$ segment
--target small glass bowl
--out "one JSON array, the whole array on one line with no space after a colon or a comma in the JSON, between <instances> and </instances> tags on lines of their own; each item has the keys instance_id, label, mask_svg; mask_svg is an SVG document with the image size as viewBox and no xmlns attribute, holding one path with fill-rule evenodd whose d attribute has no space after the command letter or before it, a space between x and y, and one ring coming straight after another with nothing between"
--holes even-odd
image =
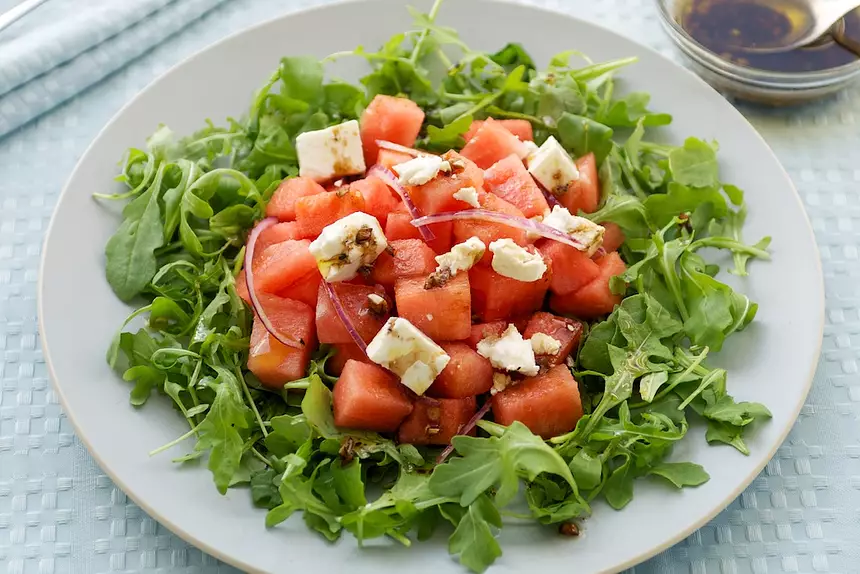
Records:
<instances>
[{"instance_id":1,"label":"small glass bowl","mask_svg":"<svg viewBox=\"0 0 860 574\"><path fill-rule=\"evenodd\" d=\"M778 72L742 66L726 60L703 46L689 35L682 27L678 19L684 4L690 0L657 0L662 23L668 34L677 47L691 62L693 70L716 89L741 99L778 106L801 104L836 93L860 77L860 60L842 66L811 72Z\"/></svg>"}]
</instances>

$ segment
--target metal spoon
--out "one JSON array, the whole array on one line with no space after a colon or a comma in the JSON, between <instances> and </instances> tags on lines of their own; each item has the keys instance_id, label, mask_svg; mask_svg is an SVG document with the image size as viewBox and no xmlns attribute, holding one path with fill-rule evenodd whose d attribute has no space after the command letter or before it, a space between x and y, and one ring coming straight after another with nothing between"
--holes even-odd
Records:
<instances>
[{"instance_id":1,"label":"metal spoon","mask_svg":"<svg viewBox=\"0 0 860 574\"><path fill-rule=\"evenodd\" d=\"M800 21L794 25L788 35L780 38L776 44L770 45L740 46L742 50L749 52L767 53L788 51L812 44L817 42L832 29L838 30L841 22L845 15L860 7L860 0L791 0L787 2L783 0L774 3L785 9L792 11Z\"/></svg>"}]
</instances>

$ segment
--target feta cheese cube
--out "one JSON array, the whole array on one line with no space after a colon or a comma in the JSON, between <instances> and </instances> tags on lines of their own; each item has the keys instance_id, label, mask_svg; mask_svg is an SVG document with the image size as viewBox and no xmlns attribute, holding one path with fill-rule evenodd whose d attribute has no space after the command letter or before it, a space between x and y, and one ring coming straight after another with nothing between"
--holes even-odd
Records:
<instances>
[{"instance_id":1,"label":"feta cheese cube","mask_svg":"<svg viewBox=\"0 0 860 574\"><path fill-rule=\"evenodd\" d=\"M436 177L440 171L447 172L451 172L451 167L450 163L435 155L423 155L400 164L394 165L392 168L399 177L400 184L410 186L423 185Z\"/></svg>"},{"instance_id":2,"label":"feta cheese cube","mask_svg":"<svg viewBox=\"0 0 860 574\"><path fill-rule=\"evenodd\" d=\"M309 249L316 260L321 274L326 281L331 282L347 281L356 277L360 268L372 264L387 247L387 240L376 218L363 212L358 212L349 215L325 227L317 239L310 244Z\"/></svg>"},{"instance_id":3,"label":"feta cheese cube","mask_svg":"<svg viewBox=\"0 0 860 574\"><path fill-rule=\"evenodd\" d=\"M565 193L570 183L579 179L579 172L574 161L562 146L554 137L550 136L539 149L528 157L528 170L534 178L549 192L558 195Z\"/></svg>"},{"instance_id":4,"label":"feta cheese cube","mask_svg":"<svg viewBox=\"0 0 860 574\"><path fill-rule=\"evenodd\" d=\"M488 337L480 341L477 346L477 353L489 360L494 368L530 376L537 375L539 370L531 343L524 339L513 324L509 324L507 328L500 337Z\"/></svg>"},{"instance_id":5,"label":"feta cheese cube","mask_svg":"<svg viewBox=\"0 0 860 574\"><path fill-rule=\"evenodd\" d=\"M530 343L535 354L538 355L554 355L560 352L562 342L544 333L535 333L530 339Z\"/></svg>"},{"instance_id":6,"label":"feta cheese cube","mask_svg":"<svg viewBox=\"0 0 860 574\"><path fill-rule=\"evenodd\" d=\"M308 177L318 182L324 182L350 175L362 174L366 170L358 122L353 119L344 123L319 130L299 134L296 139L296 149L299 165L299 175Z\"/></svg>"},{"instance_id":7,"label":"feta cheese cube","mask_svg":"<svg viewBox=\"0 0 860 574\"><path fill-rule=\"evenodd\" d=\"M568 235L583 245L582 250L587 252L589 255L593 255L601 245L605 231L605 228L585 218L573 215L564 207L556 205L550 214L544 218L543 223Z\"/></svg>"},{"instance_id":8,"label":"feta cheese cube","mask_svg":"<svg viewBox=\"0 0 860 574\"><path fill-rule=\"evenodd\" d=\"M403 384L419 395L423 395L451 359L441 347L406 319L394 317L389 319L367 347L367 354L370 360L397 374Z\"/></svg>"},{"instance_id":9,"label":"feta cheese cube","mask_svg":"<svg viewBox=\"0 0 860 574\"><path fill-rule=\"evenodd\" d=\"M493 385L490 391L491 395L493 396L502 391L509 386L512 386L513 384L512 378L506 373L494 372L492 382L493 380Z\"/></svg>"},{"instance_id":10,"label":"feta cheese cube","mask_svg":"<svg viewBox=\"0 0 860 574\"><path fill-rule=\"evenodd\" d=\"M465 241L456 245L447 253L434 257L437 263L437 267L435 273L439 274L447 272L451 278L459 272L467 271L477 263L483 256L486 250L485 244L477 237L472 237Z\"/></svg>"},{"instance_id":11,"label":"feta cheese cube","mask_svg":"<svg viewBox=\"0 0 860 574\"><path fill-rule=\"evenodd\" d=\"M478 197L477 190L473 187L464 187L453 194L454 198L464 202L477 209L481 208Z\"/></svg>"},{"instance_id":12,"label":"feta cheese cube","mask_svg":"<svg viewBox=\"0 0 860 574\"><path fill-rule=\"evenodd\" d=\"M533 141L529 140L523 140L523 144L527 152L527 159L531 157L535 153L540 149Z\"/></svg>"},{"instance_id":13,"label":"feta cheese cube","mask_svg":"<svg viewBox=\"0 0 860 574\"><path fill-rule=\"evenodd\" d=\"M493 241L488 248L493 253L492 268L501 275L524 282L533 282L539 280L548 269L540 253L533 253L518 245L512 240L508 238Z\"/></svg>"}]
</instances>

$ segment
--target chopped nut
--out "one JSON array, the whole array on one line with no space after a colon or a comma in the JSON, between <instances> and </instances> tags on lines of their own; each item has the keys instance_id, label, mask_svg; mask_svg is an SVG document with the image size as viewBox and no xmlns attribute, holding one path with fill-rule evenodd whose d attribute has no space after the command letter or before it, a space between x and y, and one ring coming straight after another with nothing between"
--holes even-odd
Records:
<instances>
[{"instance_id":1,"label":"chopped nut","mask_svg":"<svg viewBox=\"0 0 860 574\"><path fill-rule=\"evenodd\" d=\"M577 537L580 533L579 528L575 523L571 522L564 522L559 525L559 533L564 536Z\"/></svg>"},{"instance_id":2,"label":"chopped nut","mask_svg":"<svg viewBox=\"0 0 860 574\"><path fill-rule=\"evenodd\" d=\"M368 305L370 310L374 315L381 316L387 315L389 311L389 305L385 298L373 293L368 295Z\"/></svg>"}]
</instances>

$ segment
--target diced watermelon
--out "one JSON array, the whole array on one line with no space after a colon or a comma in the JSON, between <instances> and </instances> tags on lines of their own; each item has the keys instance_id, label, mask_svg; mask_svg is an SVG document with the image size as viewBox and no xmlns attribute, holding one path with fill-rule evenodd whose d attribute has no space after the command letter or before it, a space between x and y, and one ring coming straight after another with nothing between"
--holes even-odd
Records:
<instances>
[{"instance_id":1,"label":"diced watermelon","mask_svg":"<svg viewBox=\"0 0 860 574\"><path fill-rule=\"evenodd\" d=\"M363 211L365 207L365 201L363 196L359 191L348 188L342 188L337 191L298 198L296 202L296 218L309 237L315 237L328 225L352 213Z\"/></svg>"},{"instance_id":2,"label":"diced watermelon","mask_svg":"<svg viewBox=\"0 0 860 574\"><path fill-rule=\"evenodd\" d=\"M337 294L346 313L358 333L365 342L370 342L391 315L387 314L377 314L372 311L368 295L375 294L385 298L391 309L391 304L382 286L369 286L344 283L335 283L331 285ZM318 338L321 343L350 343L354 342L337 313L324 285L320 284L316 314L316 325Z\"/></svg>"},{"instance_id":3,"label":"diced watermelon","mask_svg":"<svg viewBox=\"0 0 860 574\"><path fill-rule=\"evenodd\" d=\"M342 372L333 389L333 402L334 422L338 427L383 432L394 432L411 412L413 407L410 397L395 376L375 364L361 362L349 359L344 366Z\"/></svg>"},{"instance_id":4,"label":"diced watermelon","mask_svg":"<svg viewBox=\"0 0 860 574\"><path fill-rule=\"evenodd\" d=\"M237 293L241 299L243 299L248 305L252 304L247 286L246 275L244 267L235 278L235 286Z\"/></svg>"},{"instance_id":5,"label":"diced watermelon","mask_svg":"<svg viewBox=\"0 0 860 574\"><path fill-rule=\"evenodd\" d=\"M558 197L558 201L575 216L580 210L586 213L592 213L598 210L600 199L600 186L596 158L592 152L575 161L579 172L579 179L570 183L566 192Z\"/></svg>"},{"instance_id":6,"label":"diced watermelon","mask_svg":"<svg viewBox=\"0 0 860 574\"><path fill-rule=\"evenodd\" d=\"M268 247L260 255L259 261L255 260L253 273L255 287L258 292L278 293L283 291L310 273L318 271L316 261L309 250L310 240L288 240Z\"/></svg>"},{"instance_id":7,"label":"diced watermelon","mask_svg":"<svg viewBox=\"0 0 860 574\"><path fill-rule=\"evenodd\" d=\"M406 278L420 275L426 276L434 271L437 266L435 259L436 254L430 247L421 240L413 239L391 241L390 245L394 252L394 273L396 278Z\"/></svg>"},{"instance_id":8,"label":"diced watermelon","mask_svg":"<svg viewBox=\"0 0 860 574\"><path fill-rule=\"evenodd\" d=\"M398 279L395 285L395 298L399 316L409 321L428 336L437 341L454 341L467 339L471 332L471 303L469 277L464 273L459 273L441 286L428 289L424 288L426 277L420 277Z\"/></svg>"},{"instance_id":9,"label":"diced watermelon","mask_svg":"<svg viewBox=\"0 0 860 574\"><path fill-rule=\"evenodd\" d=\"M469 276L472 293L472 312L485 322L490 322L515 316L533 312L541 308L550 282L551 273L546 273L540 280L533 282L523 282L503 276L495 272L491 267L478 265L469 270Z\"/></svg>"},{"instance_id":10,"label":"diced watermelon","mask_svg":"<svg viewBox=\"0 0 860 574\"><path fill-rule=\"evenodd\" d=\"M304 239L308 236L301 225L293 220L289 222L281 222L265 229L259 235L255 248L255 260L258 260L260 255L269 246L289 240L297 240Z\"/></svg>"},{"instance_id":11,"label":"diced watermelon","mask_svg":"<svg viewBox=\"0 0 860 574\"><path fill-rule=\"evenodd\" d=\"M449 398L465 398L489 392L493 384L493 369L489 361L480 355L465 343L449 343L441 343L441 345L450 358L448 365L439 375L428 390L428 394L434 397Z\"/></svg>"},{"instance_id":12,"label":"diced watermelon","mask_svg":"<svg viewBox=\"0 0 860 574\"><path fill-rule=\"evenodd\" d=\"M527 120L511 119L494 120L500 124L522 141L533 141L533 129L531 123ZM469 129L463 137L467 143L476 135L478 131L485 122L484 120L474 120Z\"/></svg>"},{"instance_id":13,"label":"diced watermelon","mask_svg":"<svg viewBox=\"0 0 860 574\"><path fill-rule=\"evenodd\" d=\"M390 189L382 180L374 176L370 176L364 179L358 180L350 184L350 189L359 191L364 198L365 208L365 212L375 217L384 229L389 213L395 210L401 202L395 198Z\"/></svg>"},{"instance_id":14,"label":"diced watermelon","mask_svg":"<svg viewBox=\"0 0 860 574\"><path fill-rule=\"evenodd\" d=\"M322 278L318 270L310 273L301 278L285 289L276 293L279 296L292 299L303 302L315 310L318 303L318 292Z\"/></svg>"},{"instance_id":15,"label":"diced watermelon","mask_svg":"<svg viewBox=\"0 0 860 574\"><path fill-rule=\"evenodd\" d=\"M411 224L413 217L404 209L399 209L389 214L385 229L385 234L388 240L392 241L400 239L423 239L418 229ZM447 252L450 248L452 244L451 239L453 222L442 222L428 226L430 230L436 238L428 243L435 253L440 254Z\"/></svg>"},{"instance_id":16,"label":"diced watermelon","mask_svg":"<svg viewBox=\"0 0 860 574\"><path fill-rule=\"evenodd\" d=\"M424 445L447 445L458 432L474 415L476 411L476 397L471 397L460 399L434 399L422 397L415 402L413 410L403 422L398 430L398 441L405 444ZM471 429L470 434L474 434L476 429Z\"/></svg>"},{"instance_id":17,"label":"diced watermelon","mask_svg":"<svg viewBox=\"0 0 860 574\"><path fill-rule=\"evenodd\" d=\"M383 140L409 147L414 145L424 120L424 111L416 104L409 99L380 94L374 97L363 113L360 119L360 130L366 165L370 166L376 163L378 150L377 140Z\"/></svg>"},{"instance_id":18,"label":"diced watermelon","mask_svg":"<svg viewBox=\"0 0 860 574\"><path fill-rule=\"evenodd\" d=\"M605 222L600 224L605 228L605 232L602 245L605 251L609 252L618 250L625 241L626 239L624 232L617 224L610 222Z\"/></svg>"},{"instance_id":19,"label":"diced watermelon","mask_svg":"<svg viewBox=\"0 0 860 574\"><path fill-rule=\"evenodd\" d=\"M367 363L371 362L363 351L355 343L334 344L335 354L326 361L326 369L328 373L337 376L341 375L344 367L349 360L354 360Z\"/></svg>"},{"instance_id":20,"label":"diced watermelon","mask_svg":"<svg viewBox=\"0 0 860 574\"><path fill-rule=\"evenodd\" d=\"M374 263L370 276L370 281L383 286L389 294L393 293L394 284L396 279L394 267L394 257L386 250L379 255Z\"/></svg>"},{"instance_id":21,"label":"diced watermelon","mask_svg":"<svg viewBox=\"0 0 860 574\"><path fill-rule=\"evenodd\" d=\"M509 324L514 324L518 331L522 333L526 328L531 318L531 313L508 319L489 322L472 325L470 336L465 342L473 349L477 349L477 344L483 339L489 337L500 337Z\"/></svg>"},{"instance_id":22,"label":"diced watermelon","mask_svg":"<svg viewBox=\"0 0 860 574\"><path fill-rule=\"evenodd\" d=\"M484 242L487 248L481 261L486 264L491 263L492 255L488 247L492 241L502 238L509 238L521 246L529 245L529 241L526 231L506 224L489 221L471 220L457 220L453 222L452 235L452 244L461 243L474 236ZM520 210L500 197L480 190L478 194L481 208L487 210L519 217L524 216Z\"/></svg>"},{"instance_id":23,"label":"diced watermelon","mask_svg":"<svg viewBox=\"0 0 860 574\"><path fill-rule=\"evenodd\" d=\"M524 144L498 121L491 119L487 119L461 151L461 154L471 160L482 169L486 169L507 156L514 154L520 158L525 158L528 154L528 150Z\"/></svg>"},{"instance_id":24,"label":"diced watermelon","mask_svg":"<svg viewBox=\"0 0 860 574\"><path fill-rule=\"evenodd\" d=\"M561 345L559 352L555 354L536 355L537 363L543 367L553 367L563 363L567 357L578 348L583 329L582 323L566 318L557 316L544 312L538 312L533 315L522 335L524 339L529 339L537 333L543 333L559 341Z\"/></svg>"},{"instance_id":25,"label":"diced watermelon","mask_svg":"<svg viewBox=\"0 0 860 574\"><path fill-rule=\"evenodd\" d=\"M465 157L453 151L445 152L442 157L450 163L452 168L450 172L441 172L433 179L422 185L405 187L410 198L422 215L428 215L462 209L464 204L452 196L463 187L474 187L477 191L483 187L483 171L471 161Z\"/></svg>"},{"instance_id":26,"label":"diced watermelon","mask_svg":"<svg viewBox=\"0 0 860 574\"><path fill-rule=\"evenodd\" d=\"M523 423L534 433L546 439L572 431L583 412L578 385L566 365L558 365L544 374L528 378L494 396L492 406L495 422L507 426L516 421Z\"/></svg>"},{"instance_id":27,"label":"diced watermelon","mask_svg":"<svg viewBox=\"0 0 860 574\"><path fill-rule=\"evenodd\" d=\"M415 157L408 153L388 149L380 148L376 160L376 164L380 165L389 169L389 170L393 168L393 166L409 161Z\"/></svg>"},{"instance_id":28,"label":"diced watermelon","mask_svg":"<svg viewBox=\"0 0 860 574\"><path fill-rule=\"evenodd\" d=\"M273 326L282 333L304 343L299 349L286 346L270 335L260 320L255 316L252 329L248 362L248 369L266 386L275 389L280 388L287 382L305 377L311 354L317 345L313 310L303 303L266 294L259 294L259 300Z\"/></svg>"},{"instance_id":29,"label":"diced watermelon","mask_svg":"<svg viewBox=\"0 0 860 574\"><path fill-rule=\"evenodd\" d=\"M543 193L525 167L521 159L515 155L510 155L497 162L484 172L484 183L485 189L507 201L519 209L525 217L543 216L549 207Z\"/></svg>"},{"instance_id":30,"label":"diced watermelon","mask_svg":"<svg viewBox=\"0 0 860 574\"><path fill-rule=\"evenodd\" d=\"M556 294L565 295L574 292L588 284L600 275L600 268L587 254L571 246L549 239L538 241L536 246L545 258L552 261L553 272L549 288Z\"/></svg>"},{"instance_id":31,"label":"diced watermelon","mask_svg":"<svg viewBox=\"0 0 860 574\"><path fill-rule=\"evenodd\" d=\"M277 217L281 222L293 221L296 217L296 203L299 198L320 194L326 192L323 187L312 179L307 177L293 177L283 181L276 190L268 203L266 207L266 215L270 217Z\"/></svg>"},{"instance_id":32,"label":"diced watermelon","mask_svg":"<svg viewBox=\"0 0 860 574\"><path fill-rule=\"evenodd\" d=\"M568 314L585 319L595 318L612 312L615 306L620 304L622 297L611 292L609 282L611 277L621 274L627 269L617 252L611 252L595 261L600 268L600 277L573 293L566 295L553 295L550 299L550 308L557 313Z\"/></svg>"}]
</instances>

